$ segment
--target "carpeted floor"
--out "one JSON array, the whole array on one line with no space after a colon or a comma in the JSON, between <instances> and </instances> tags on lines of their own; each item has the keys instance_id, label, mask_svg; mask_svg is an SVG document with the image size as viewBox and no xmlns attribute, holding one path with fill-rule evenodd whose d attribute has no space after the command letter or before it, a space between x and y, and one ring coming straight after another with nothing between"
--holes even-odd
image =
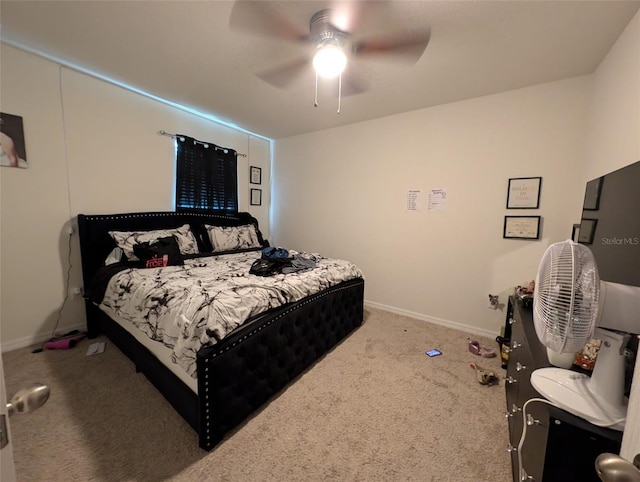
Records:
<instances>
[{"instance_id":1,"label":"carpeted floor","mask_svg":"<svg viewBox=\"0 0 640 482\"><path fill-rule=\"evenodd\" d=\"M192 481L473 481L502 482L511 480L510 460L506 450L508 439L503 382L491 387L480 385L470 363L478 363L504 377L499 358L487 359L473 355L466 349L470 334L378 310L366 309L365 324L312 367L209 453L198 448L196 434L142 375L135 372L133 364L108 342L104 354L85 357L89 342L85 340L72 350L32 354L29 348L3 354L8 395L34 380L49 384L52 396L43 408L31 414L13 416L11 422L18 481ZM434 347L443 351L441 356L430 358L424 352ZM497 348L495 341L479 338L482 346Z\"/></svg>"}]
</instances>

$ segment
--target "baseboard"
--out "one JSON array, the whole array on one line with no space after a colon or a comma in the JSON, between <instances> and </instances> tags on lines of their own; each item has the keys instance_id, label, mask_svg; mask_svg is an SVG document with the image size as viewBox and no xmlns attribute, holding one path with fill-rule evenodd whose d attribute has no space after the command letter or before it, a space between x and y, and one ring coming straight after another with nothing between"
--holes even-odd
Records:
<instances>
[{"instance_id":1,"label":"baseboard","mask_svg":"<svg viewBox=\"0 0 640 482\"><path fill-rule=\"evenodd\" d=\"M499 333L488 330L443 319L425 315L423 314L391 306L365 300L365 307L370 307L420 320L454 329L468 333L483 336L493 340Z\"/></svg>"},{"instance_id":2,"label":"baseboard","mask_svg":"<svg viewBox=\"0 0 640 482\"><path fill-rule=\"evenodd\" d=\"M28 336L2 344L0 349L2 353L16 350L27 347L39 345L43 343L51 338L51 332L36 335ZM87 329L85 323L72 326L66 326L62 329L58 329L57 331L59 335L75 330L84 331Z\"/></svg>"}]
</instances>

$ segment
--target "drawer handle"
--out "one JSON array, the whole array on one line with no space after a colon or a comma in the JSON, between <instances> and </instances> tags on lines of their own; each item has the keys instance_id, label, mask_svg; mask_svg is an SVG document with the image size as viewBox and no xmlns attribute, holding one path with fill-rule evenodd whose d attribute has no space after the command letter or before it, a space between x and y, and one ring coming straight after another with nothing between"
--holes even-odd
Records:
<instances>
[{"instance_id":1,"label":"drawer handle","mask_svg":"<svg viewBox=\"0 0 640 482\"><path fill-rule=\"evenodd\" d=\"M517 341L514 340L512 343L511 348L514 349L518 348L522 346L522 344L517 342Z\"/></svg>"},{"instance_id":2,"label":"drawer handle","mask_svg":"<svg viewBox=\"0 0 640 482\"><path fill-rule=\"evenodd\" d=\"M508 320L509 325L512 325L516 323L517 321L517 320L513 318L509 318L509 322Z\"/></svg>"},{"instance_id":3,"label":"drawer handle","mask_svg":"<svg viewBox=\"0 0 640 482\"><path fill-rule=\"evenodd\" d=\"M536 419L533 418L531 414L527 414L527 422L526 422L528 426L536 425L540 425L541 424L540 420Z\"/></svg>"},{"instance_id":4,"label":"drawer handle","mask_svg":"<svg viewBox=\"0 0 640 482\"><path fill-rule=\"evenodd\" d=\"M509 454L510 453L517 451L517 447L515 447L511 444L509 443L506 450Z\"/></svg>"},{"instance_id":5,"label":"drawer handle","mask_svg":"<svg viewBox=\"0 0 640 482\"><path fill-rule=\"evenodd\" d=\"M527 367L519 362L517 362L516 365L516 371L519 372L526 369Z\"/></svg>"},{"instance_id":6,"label":"drawer handle","mask_svg":"<svg viewBox=\"0 0 640 482\"><path fill-rule=\"evenodd\" d=\"M514 413L515 412L507 411L509 410L505 411L503 415L504 415L505 418L508 418L513 417Z\"/></svg>"},{"instance_id":7,"label":"drawer handle","mask_svg":"<svg viewBox=\"0 0 640 482\"><path fill-rule=\"evenodd\" d=\"M511 376L505 378L505 382L510 384L517 383L517 379L515 379Z\"/></svg>"},{"instance_id":8,"label":"drawer handle","mask_svg":"<svg viewBox=\"0 0 640 482\"><path fill-rule=\"evenodd\" d=\"M514 403L512 406L511 412L515 414L516 413L520 411L522 411L523 410Z\"/></svg>"},{"instance_id":9,"label":"drawer handle","mask_svg":"<svg viewBox=\"0 0 640 482\"><path fill-rule=\"evenodd\" d=\"M531 481L535 482L535 478L534 477L527 474L527 473L523 468L522 471L520 481Z\"/></svg>"}]
</instances>

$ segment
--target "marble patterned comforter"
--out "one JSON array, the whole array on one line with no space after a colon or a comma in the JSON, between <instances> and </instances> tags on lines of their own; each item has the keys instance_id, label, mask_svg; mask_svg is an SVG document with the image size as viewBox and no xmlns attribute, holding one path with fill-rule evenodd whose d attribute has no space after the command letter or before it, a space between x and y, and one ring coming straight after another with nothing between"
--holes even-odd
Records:
<instances>
[{"instance_id":1,"label":"marble patterned comforter","mask_svg":"<svg viewBox=\"0 0 640 482\"><path fill-rule=\"evenodd\" d=\"M99 307L111 317L131 323L152 339L161 342L172 349L172 359L193 377L196 376L196 353L201 347L217 343L229 333L255 315L319 292L348 280L363 277L358 267L349 261L319 257L315 268L306 271L262 277L249 274L251 264L261 256L260 251L255 251L185 260L185 265L146 269L129 268L119 272L110 279Z\"/></svg>"}]
</instances>

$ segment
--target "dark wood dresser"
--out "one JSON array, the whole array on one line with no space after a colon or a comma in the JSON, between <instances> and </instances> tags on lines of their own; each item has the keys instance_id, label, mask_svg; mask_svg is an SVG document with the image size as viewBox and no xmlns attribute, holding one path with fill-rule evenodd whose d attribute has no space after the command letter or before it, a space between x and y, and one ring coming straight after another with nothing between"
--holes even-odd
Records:
<instances>
[{"instance_id":1,"label":"dark wood dresser","mask_svg":"<svg viewBox=\"0 0 640 482\"><path fill-rule=\"evenodd\" d=\"M526 417L523 416L523 406L531 398L542 398L531 385L530 378L532 370L550 365L546 353L546 349L539 341L535 332L531 308L523 306L521 302L512 297L509 300L505 329L505 338L509 340L509 356L505 384L507 408L505 415L508 420L511 458L514 482L526 481L549 482L600 482L594 467L595 458L601 453L606 452L618 454L621 446L622 432L596 426L565 411L541 402L530 402L526 408ZM526 424L526 436L519 454L517 450L523 430L523 424ZM519 456L522 463L522 473L519 474Z\"/></svg>"}]
</instances>

